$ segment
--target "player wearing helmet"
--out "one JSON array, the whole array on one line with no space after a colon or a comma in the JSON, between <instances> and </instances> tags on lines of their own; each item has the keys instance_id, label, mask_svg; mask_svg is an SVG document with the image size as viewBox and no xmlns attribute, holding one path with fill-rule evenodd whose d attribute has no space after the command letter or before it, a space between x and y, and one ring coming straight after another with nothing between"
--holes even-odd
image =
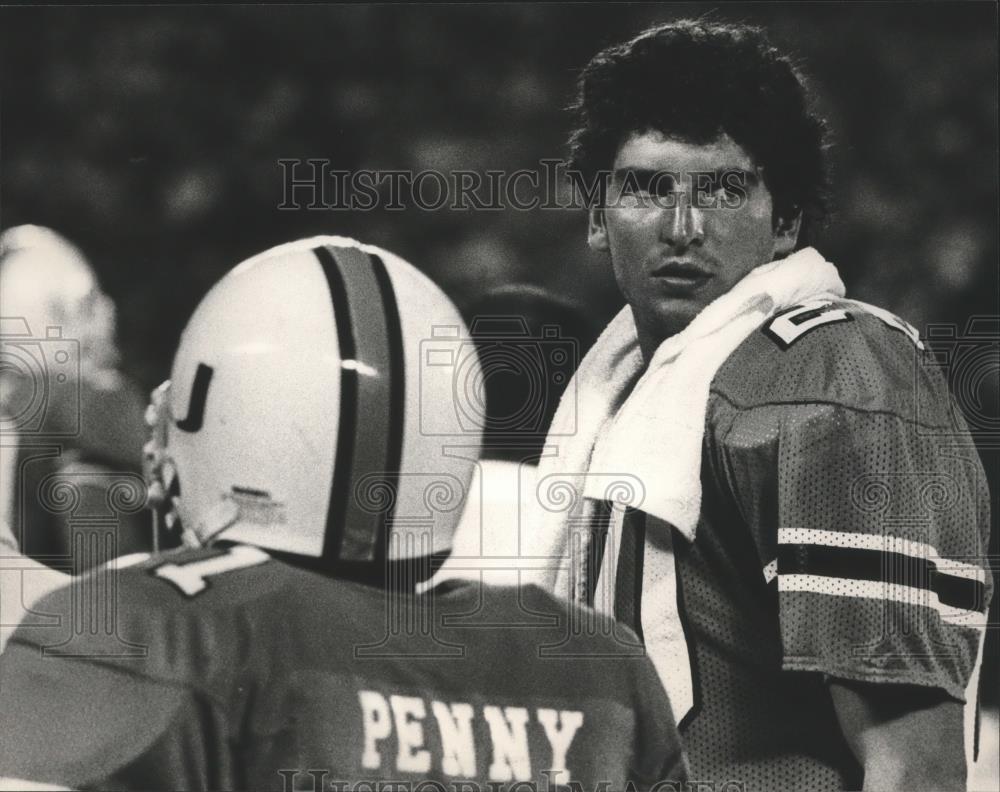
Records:
<instances>
[{"instance_id":1,"label":"player wearing helmet","mask_svg":"<svg viewBox=\"0 0 1000 792\"><path fill-rule=\"evenodd\" d=\"M149 549L148 516L138 515L141 505L109 515L107 497L112 488L132 485L140 493L139 463L143 434L143 398L137 386L118 369L114 302L101 289L94 271L80 249L52 229L34 225L20 225L0 233L0 436L0 542L55 569L79 572L101 564L118 554Z\"/></svg>"},{"instance_id":2,"label":"player wearing helmet","mask_svg":"<svg viewBox=\"0 0 1000 792\"><path fill-rule=\"evenodd\" d=\"M39 225L20 225L0 232L0 568L0 649L21 619L36 619L29 611L38 598L69 581L66 572L82 572L120 554L149 548L148 515L142 515L140 456L143 435L141 391L117 369L114 303L101 291L95 273L80 250L57 232ZM130 504L109 496L130 486L136 496ZM91 580L98 587L107 581Z\"/></svg>"},{"instance_id":3,"label":"player wearing helmet","mask_svg":"<svg viewBox=\"0 0 1000 792\"><path fill-rule=\"evenodd\" d=\"M183 334L169 385L158 390L148 419L157 428L147 455L156 480L151 492L190 547L118 570L114 652L105 638L75 623L72 586L46 597L37 610L62 617L56 626L19 629L0 662L0 776L77 787L148 789L327 789L362 780L437 781L436 789L502 788L516 782L648 787L659 779L680 780L685 768L667 699L633 634L536 589L486 589L453 581L418 597L412 593L446 555L478 452L479 434L459 424L453 393L453 367L421 361L421 342L443 326L462 334L462 320L446 297L421 273L389 252L339 237L320 237L274 248L233 269L203 300ZM420 408L434 411L436 434L421 432Z\"/></svg>"}]
</instances>

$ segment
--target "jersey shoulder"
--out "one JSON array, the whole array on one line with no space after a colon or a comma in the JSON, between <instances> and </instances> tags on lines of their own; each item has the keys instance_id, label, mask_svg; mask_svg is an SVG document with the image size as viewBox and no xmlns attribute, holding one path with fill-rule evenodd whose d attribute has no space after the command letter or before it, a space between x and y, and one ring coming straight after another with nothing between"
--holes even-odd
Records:
<instances>
[{"instance_id":1,"label":"jersey shoulder","mask_svg":"<svg viewBox=\"0 0 1000 792\"><path fill-rule=\"evenodd\" d=\"M493 639L510 648L516 647L521 656L537 658L553 647L565 648L572 642L578 642L582 656L600 656L622 644L641 646L641 642L630 628L598 610L556 595L533 583L497 585L457 578L446 580L430 592L441 604L437 605L440 613L468 614L474 608L478 619L472 622L449 618L449 622L460 627L464 624L477 628L483 624L500 625L530 625L531 629L513 629L494 635L483 635L483 639Z\"/></svg>"},{"instance_id":2,"label":"jersey shoulder","mask_svg":"<svg viewBox=\"0 0 1000 792\"><path fill-rule=\"evenodd\" d=\"M253 545L232 545L177 549L154 554L138 553L116 559L90 572L75 583L81 592L114 583L117 614L127 622L131 618L146 621L151 614L165 613L177 617L189 612L198 613L219 610L238 610L286 585L291 571L289 565L274 559L265 551Z\"/></svg>"},{"instance_id":3,"label":"jersey shoulder","mask_svg":"<svg viewBox=\"0 0 1000 792\"><path fill-rule=\"evenodd\" d=\"M535 585L524 585L518 593L519 607L528 608L534 613L551 615L555 624L553 630L544 638L548 643L548 649L540 649L540 654L555 657L560 655L590 659L593 671L600 675L614 667L614 663L621 663L629 660L640 663L645 662L645 650L641 639L629 626L615 619L609 614L583 604L565 599ZM603 668L604 660L611 661L607 670ZM620 676L621 665L615 673Z\"/></svg>"},{"instance_id":4,"label":"jersey shoulder","mask_svg":"<svg viewBox=\"0 0 1000 792\"><path fill-rule=\"evenodd\" d=\"M144 557L139 555L106 563L42 598L33 608L34 619L21 625L11 640L38 650L47 657L87 658L105 665L122 666L147 677L187 682L213 678L214 673L225 674L226 657L231 660L242 639L239 631L268 609L254 607L254 603L285 584L287 565L274 560L263 551L250 546L238 545L224 548L185 549Z\"/></svg>"},{"instance_id":5,"label":"jersey shoulder","mask_svg":"<svg viewBox=\"0 0 1000 792\"><path fill-rule=\"evenodd\" d=\"M864 411L892 413L935 425L951 426L953 418L947 386L920 339L917 330L902 319L881 308L856 301L824 299L806 302L783 310L767 320L740 345L718 371L711 392L740 409L772 405L823 403Z\"/></svg>"},{"instance_id":6,"label":"jersey shoulder","mask_svg":"<svg viewBox=\"0 0 1000 792\"><path fill-rule=\"evenodd\" d=\"M529 698L551 701L573 699L599 707L598 700L631 707L639 692L648 658L640 638L628 627L602 612L557 596L535 584L493 585L467 580L447 580L427 595L441 601L436 607L435 623L443 626L438 635L444 642L463 646L468 660L457 675L470 688L514 701ZM498 676L495 672L497 659L501 657L507 673Z\"/></svg>"},{"instance_id":7,"label":"jersey shoulder","mask_svg":"<svg viewBox=\"0 0 1000 792\"><path fill-rule=\"evenodd\" d=\"M264 550L250 545L235 544L192 549L182 549L155 555L120 571L126 584L153 601L149 604L166 603L171 609L190 607L201 609L236 608L259 599L275 589L286 585L290 570L288 565L273 558Z\"/></svg>"}]
</instances>

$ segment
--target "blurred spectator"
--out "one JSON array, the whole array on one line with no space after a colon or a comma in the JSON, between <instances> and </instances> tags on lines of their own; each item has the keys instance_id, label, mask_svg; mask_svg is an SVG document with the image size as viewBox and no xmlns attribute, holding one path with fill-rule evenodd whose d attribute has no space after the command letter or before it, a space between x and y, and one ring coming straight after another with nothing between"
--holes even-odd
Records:
<instances>
[{"instance_id":1,"label":"blurred spectator","mask_svg":"<svg viewBox=\"0 0 1000 792\"><path fill-rule=\"evenodd\" d=\"M19 226L0 233L0 432L0 469L4 470L0 520L8 525L6 544L15 544L24 555L64 571L79 572L125 553L148 549L152 540L146 516L139 513L145 499L140 472L144 402L137 387L117 370L118 354L115 342L115 308L109 297L101 291L92 268L79 250L53 230L36 226Z\"/></svg>"}]
</instances>

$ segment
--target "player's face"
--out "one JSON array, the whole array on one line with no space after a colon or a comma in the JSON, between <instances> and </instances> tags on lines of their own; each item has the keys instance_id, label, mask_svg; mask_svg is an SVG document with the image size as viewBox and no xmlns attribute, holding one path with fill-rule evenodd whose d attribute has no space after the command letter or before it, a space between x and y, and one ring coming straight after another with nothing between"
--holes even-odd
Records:
<instances>
[{"instance_id":1,"label":"player's face","mask_svg":"<svg viewBox=\"0 0 1000 792\"><path fill-rule=\"evenodd\" d=\"M682 330L707 304L728 291L753 268L793 251L798 233L798 219L772 221L772 198L759 169L743 148L726 135L704 145L665 137L656 131L630 134L617 151L605 208L591 211L589 241L592 248L609 253L615 277L635 316L640 342L647 359L662 340Z\"/></svg>"}]
</instances>

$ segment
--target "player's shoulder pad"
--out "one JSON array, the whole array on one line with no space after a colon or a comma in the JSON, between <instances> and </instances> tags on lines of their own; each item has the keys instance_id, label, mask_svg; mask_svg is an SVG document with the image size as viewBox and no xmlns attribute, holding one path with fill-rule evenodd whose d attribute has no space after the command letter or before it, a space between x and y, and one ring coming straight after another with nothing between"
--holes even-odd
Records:
<instances>
[{"instance_id":1,"label":"player's shoulder pad","mask_svg":"<svg viewBox=\"0 0 1000 792\"><path fill-rule=\"evenodd\" d=\"M125 570L125 574L142 579L141 588L160 600L191 602L197 607L214 607L221 604L234 605L257 599L280 583L280 570L284 565L274 560L266 551L251 545L234 544L190 549L183 549L153 556Z\"/></svg>"},{"instance_id":2,"label":"player's shoulder pad","mask_svg":"<svg viewBox=\"0 0 1000 792\"><path fill-rule=\"evenodd\" d=\"M44 597L33 607L30 621L23 622L11 640L42 652L44 656L81 659L108 666L119 666L146 677L192 684L202 679L207 685L231 672L232 647L238 646L239 612L251 609L251 597L265 596L273 585L236 579L241 571L260 570L271 558L258 548L238 546L174 551L149 556L145 553L119 558L94 569Z\"/></svg>"},{"instance_id":3,"label":"player's shoulder pad","mask_svg":"<svg viewBox=\"0 0 1000 792\"><path fill-rule=\"evenodd\" d=\"M557 595L535 584L524 584L519 587L517 595L520 607L529 609L532 614L552 619L552 631L560 636L557 650L572 653L575 647L580 656L640 656L644 654L641 641L633 630L625 624L616 620L609 614L583 604ZM587 625L587 629L579 629L579 625ZM637 652L629 653L634 648Z\"/></svg>"},{"instance_id":4,"label":"player's shoulder pad","mask_svg":"<svg viewBox=\"0 0 1000 792\"><path fill-rule=\"evenodd\" d=\"M928 365L929 355L914 327L889 311L859 301L820 299L790 307L769 318L734 351L717 373L711 390L737 406L746 408L774 404L819 403L838 404L848 408L912 416L920 413L921 420L950 425L950 413L947 386L936 367Z\"/></svg>"},{"instance_id":5,"label":"player's shoulder pad","mask_svg":"<svg viewBox=\"0 0 1000 792\"><path fill-rule=\"evenodd\" d=\"M246 545L229 545L221 547L183 548L155 554L137 553L117 558L74 579L62 590L52 593L38 603L36 611L61 614L76 600L84 605L95 597L106 599L119 625L127 627L134 623L147 622L157 613L179 616L186 610L198 611L235 609L259 598L283 583L278 567L282 566L261 549ZM241 573L254 575L252 585Z\"/></svg>"},{"instance_id":6,"label":"player's shoulder pad","mask_svg":"<svg viewBox=\"0 0 1000 792\"><path fill-rule=\"evenodd\" d=\"M122 659L147 657L153 663L167 662L176 652L154 652L154 647L176 647L196 633L220 636L235 622L237 612L255 606L253 602L286 583L280 564L259 548L243 545L178 550L152 555L142 553L116 559L72 580L67 585L46 595L33 607L31 620L22 624L13 640L45 648L46 653L79 656L112 657L107 644L124 647ZM242 573L256 573L250 582ZM131 651L136 647L145 647L144 651Z\"/></svg>"}]
</instances>

